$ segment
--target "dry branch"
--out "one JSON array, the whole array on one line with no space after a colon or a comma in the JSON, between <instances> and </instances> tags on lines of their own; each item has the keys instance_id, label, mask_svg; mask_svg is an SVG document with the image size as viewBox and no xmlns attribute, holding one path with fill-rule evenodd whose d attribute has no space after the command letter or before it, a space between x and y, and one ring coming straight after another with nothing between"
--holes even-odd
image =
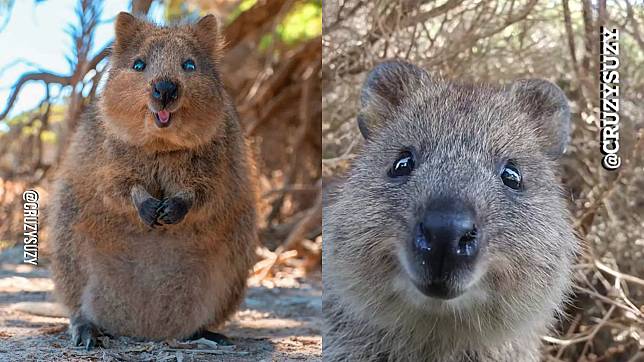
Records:
<instances>
[{"instance_id":1,"label":"dry branch","mask_svg":"<svg viewBox=\"0 0 644 362\"><path fill-rule=\"evenodd\" d=\"M13 87L6 106L2 113L0 113L0 121L6 118L6 117L11 110L23 86L30 81L41 81L48 85L53 84L59 84L65 86L70 85L72 80L71 76L65 76L47 72L38 72L34 73L27 73L22 75L14 85Z\"/></svg>"}]
</instances>

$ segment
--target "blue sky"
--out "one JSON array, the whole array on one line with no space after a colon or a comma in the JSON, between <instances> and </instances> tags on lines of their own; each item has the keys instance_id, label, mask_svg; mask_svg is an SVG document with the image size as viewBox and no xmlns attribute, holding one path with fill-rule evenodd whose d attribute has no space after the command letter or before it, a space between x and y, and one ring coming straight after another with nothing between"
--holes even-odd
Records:
<instances>
[{"instance_id":1,"label":"blue sky","mask_svg":"<svg viewBox=\"0 0 644 362\"><path fill-rule=\"evenodd\" d=\"M23 73L40 69L62 74L67 74L71 71L65 57L71 50L71 40L65 29L69 24L77 22L74 12L78 0L48 0L37 3L33 0L19 0L15 3L9 23L0 34L0 90L0 110L4 110L12 86ZM113 37L113 20L118 12L129 10L129 0L109 0L104 2L101 23L96 30L93 53L99 52ZM9 117L30 109L36 106L44 96L45 87L39 82L25 85ZM163 8L153 5L151 12L151 18L158 20L162 18ZM20 60L26 60L30 64L25 64ZM0 132L4 125L0 122Z\"/></svg>"}]
</instances>

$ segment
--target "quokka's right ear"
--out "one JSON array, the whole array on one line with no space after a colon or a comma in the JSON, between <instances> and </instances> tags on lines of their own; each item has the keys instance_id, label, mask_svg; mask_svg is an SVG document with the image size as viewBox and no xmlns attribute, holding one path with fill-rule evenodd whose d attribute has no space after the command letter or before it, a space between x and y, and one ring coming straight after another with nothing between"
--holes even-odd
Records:
<instances>
[{"instance_id":1,"label":"quokka's right ear","mask_svg":"<svg viewBox=\"0 0 644 362\"><path fill-rule=\"evenodd\" d=\"M556 159L562 156L565 152L571 136L571 113L569 104L565 94L558 86L548 81L539 79L524 79L513 83L510 88L510 93L512 98L518 109L527 115L535 127L540 138L540 142L546 154L551 158Z\"/></svg>"},{"instance_id":2,"label":"quokka's right ear","mask_svg":"<svg viewBox=\"0 0 644 362\"><path fill-rule=\"evenodd\" d=\"M147 24L146 22L137 18L131 14L126 12L120 12L117 17L115 23L115 42L113 48L115 52L119 52L125 50L128 46L136 41L138 34L146 28Z\"/></svg>"},{"instance_id":3,"label":"quokka's right ear","mask_svg":"<svg viewBox=\"0 0 644 362\"><path fill-rule=\"evenodd\" d=\"M204 45L213 58L218 61L221 55L221 50L223 47L224 41L221 34L221 30L217 19L213 14L209 14L202 17L193 27L195 35L199 41L200 44Z\"/></svg>"},{"instance_id":4,"label":"quokka's right ear","mask_svg":"<svg viewBox=\"0 0 644 362\"><path fill-rule=\"evenodd\" d=\"M401 104L407 96L424 83L430 81L429 73L419 67L403 61L397 60L390 60L377 65L368 75L363 85L360 100L360 111L358 117L358 125L361 133L365 139L370 139L378 128L381 127L386 120L392 113L393 109Z\"/></svg>"}]
</instances>

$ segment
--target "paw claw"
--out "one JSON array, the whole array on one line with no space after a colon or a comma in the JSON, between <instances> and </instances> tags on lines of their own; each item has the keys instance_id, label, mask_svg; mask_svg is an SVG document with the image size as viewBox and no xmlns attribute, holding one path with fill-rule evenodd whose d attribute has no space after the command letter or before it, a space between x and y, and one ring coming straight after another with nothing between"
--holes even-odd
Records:
<instances>
[{"instance_id":1,"label":"paw claw","mask_svg":"<svg viewBox=\"0 0 644 362\"><path fill-rule=\"evenodd\" d=\"M138 209L139 216L143 222L147 225L152 228L156 225L162 225L157 222L158 218L158 209L160 204L159 200L151 197L147 199L142 203Z\"/></svg>"},{"instance_id":2,"label":"paw claw","mask_svg":"<svg viewBox=\"0 0 644 362\"><path fill-rule=\"evenodd\" d=\"M72 338L72 342L73 346L79 346L81 342L81 338L80 335L74 335Z\"/></svg>"},{"instance_id":3,"label":"paw claw","mask_svg":"<svg viewBox=\"0 0 644 362\"><path fill-rule=\"evenodd\" d=\"M90 350L96 346L98 331L96 327L92 323L85 321L80 322L76 322L72 323L71 327L72 335L72 341L74 346L84 346L86 350Z\"/></svg>"},{"instance_id":4,"label":"paw claw","mask_svg":"<svg viewBox=\"0 0 644 362\"><path fill-rule=\"evenodd\" d=\"M86 351L87 351L91 350L94 346L95 343L94 343L93 339L87 339L85 343L85 347Z\"/></svg>"},{"instance_id":5,"label":"paw claw","mask_svg":"<svg viewBox=\"0 0 644 362\"><path fill-rule=\"evenodd\" d=\"M176 224L183 220L183 219L189 210L189 205L187 205L185 201L179 198L175 197L170 197L162 201L160 206L157 210L158 215L158 219L161 223L166 224Z\"/></svg>"}]
</instances>

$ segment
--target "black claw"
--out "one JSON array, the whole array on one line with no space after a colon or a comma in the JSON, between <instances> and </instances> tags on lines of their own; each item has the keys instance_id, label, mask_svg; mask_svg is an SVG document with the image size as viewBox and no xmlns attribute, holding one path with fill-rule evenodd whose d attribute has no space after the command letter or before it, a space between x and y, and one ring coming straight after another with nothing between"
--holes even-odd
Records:
<instances>
[{"instance_id":1,"label":"black claw","mask_svg":"<svg viewBox=\"0 0 644 362\"><path fill-rule=\"evenodd\" d=\"M167 203L167 199L163 199L160 203L157 209L156 210L157 214L159 214L163 212L165 207Z\"/></svg>"},{"instance_id":2,"label":"black claw","mask_svg":"<svg viewBox=\"0 0 644 362\"><path fill-rule=\"evenodd\" d=\"M81 342L81 338L80 335L77 334L72 337L73 338L72 340L73 346L79 346Z\"/></svg>"},{"instance_id":3,"label":"black claw","mask_svg":"<svg viewBox=\"0 0 644 362\"><path fill-rule=\"evenodd\" d=\"M85 345L85 347L86 351L90 351L94 346L95 343L94 342L92 339L87 339Z\"/></svg>"},{"instance_id":4,"label":"black claw","mask_svg":"<svg viewBox=\"0 0 644 362\"><path fill-rule=\"evenodd\" d=\"M98 332L97 328L93 324L89 322L83 321L84 322L72 323L72 341L74 346L84 346L86 350L90 350L97 345L96 343Z\"/></svg>"},{"instance_id":5,"label":"black claw","mask_svg":"<svg viewBox=\"0 0 644 362\"><path fill-rule=\"evenodd\" d=\"M189 206L183 199L176 197L170 197L162 201L157 209L158 220L164 224L176 224L183 220L183 219L189 210Z\"/></svg>"},{"instance_id":6,"label":"black claw","mask_svg":"<svg viewBox=\"0 0 644 362\"><path fill-rule=\"evenodd\" d=\"M138 210L139 215L143 222L147 225L153 228L161 225L157 220L158 218L158 214L157 209L159 208L160 202L158 199L152 198L148 198L141 204Z\"/></svg>"}]
</instances>

